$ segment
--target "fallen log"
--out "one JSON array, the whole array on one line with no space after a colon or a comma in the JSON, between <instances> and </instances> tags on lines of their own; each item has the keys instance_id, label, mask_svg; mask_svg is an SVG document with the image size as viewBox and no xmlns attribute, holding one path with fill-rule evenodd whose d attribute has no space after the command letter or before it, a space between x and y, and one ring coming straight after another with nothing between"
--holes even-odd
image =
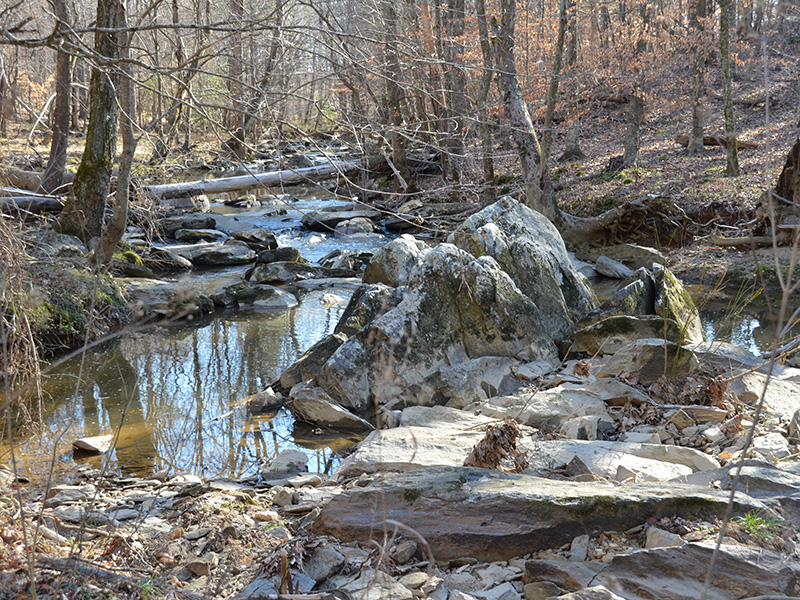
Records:
<instances>
[{"instance_id":1,"label":"fallen log","mask_svg":"<svg viewBox=\"0 0 800 600\"><path fill-rule=\"evenodd\" d=\"M63 207L63 200L56 196L31 193L18 188L0 187L0 212L7 214L12 214L24 211L32 213L53 212L60 212Z\"/></svg>"},{"instance_id":2,"label":"fallen log","mask_svg":"<svg viewBox=\"0 0 800 600\"><path fill-rule=\"evenodd\" d=\"M6 185L30 191L35 191L39 188L41 181L42 173L31 171L27 171L6 165L0 165L0 185ZM71 183L74 178L74 174L67 172L64 176L63 183Z\"/></svg>"},{"instance_id":3,"label":"fallen log","mask_svg":"<svg viewBox=\"0 0 800 600\"><path fill-rule=\"evenodd\" d=\"M324 165L263 173L254 173L241 176L193 181L180 183L143 186L145 192L158 198L171 198L237 191L265 187L273 187L323 181L342 175L352 175L363 168L374 169L386 165L385 160L381 155L368 160L339 161Z\"/></svg>"},{"instance_id":4,"label":"fallen log","mask_svg":"<svg viewBox=\"0 0 800 600\"><path fill-rule=\"evenodd\" d=\"M703 142L704 146L718 146L727 147L727 137L723 135L717 135L715 136L703 136ZM756 149L760 146L756 143L737 139L737 149ZM688 147L689 135L678 135L674 140L674 142L684 147Z\"/></svg>"},{"instance_id":5,"label":"fallen log","mask_svg":"<svg viewBox=\"0 0 800 600\"><path fill-rule=\"evenodd\" d=\"M750 107L765 103L766 97L762 95L751 98L733 98L731 103L738 105L742 105ZM720 101L724 100L723 96L719 94L714 93L710 95L713 98Z\"/></svg>"}]
</instances>

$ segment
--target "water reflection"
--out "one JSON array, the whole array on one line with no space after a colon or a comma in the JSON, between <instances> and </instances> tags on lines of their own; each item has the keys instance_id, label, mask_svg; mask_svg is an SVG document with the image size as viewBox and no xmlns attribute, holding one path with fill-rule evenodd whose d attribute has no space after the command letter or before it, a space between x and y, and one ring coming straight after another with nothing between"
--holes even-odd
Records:
<instances>
[{"instance_id":1,"label":"water reflection","mask_svg":"<svg viewBox=\"0 0 800 600\"><path fill-rule=\"evenodd\" d=\"M26 440L19 450L25 471L34 479L46 475L51 457L55 456L56 470L65 477L83 460L100 467L100 458L77 459L70 450L71 441L79 437L111 433L119 435L113 452L106 456L110 470L146 476L166 467L173 473L193 473L202 477L237 476L255 472L260 463L286 448L302 449L310 456L310 470L329 470L336 461L336 451L358 440L351 438L317 436L311 430L297 425L287 411L253 418L240 400L264 387L298 356L334 328L345 305L323 306L320 301L323 291L304 293L299 309L283 313L247 312L224 314L205 323L156 328L143 332L130 333L88 352L84 360L77 356L46 377L43 384L50 401L46 402L41 431ZM339 289L333 291L346 299L353 290Z\"/></svg>"}]
</instances>

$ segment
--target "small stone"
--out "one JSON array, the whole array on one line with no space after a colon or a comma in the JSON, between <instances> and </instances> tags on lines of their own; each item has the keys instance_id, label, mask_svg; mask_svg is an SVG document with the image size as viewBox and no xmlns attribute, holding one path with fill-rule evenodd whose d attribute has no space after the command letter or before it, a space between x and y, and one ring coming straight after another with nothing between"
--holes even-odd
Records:
<instances>
[{"instance_id":1,"label":"small stone","mask_svg":"<svg viewBox=\"0 0 800 600\"><path fill-rule=\"evenodd\" d=\"M73 447L79 450L99 454L103 454L107 452L111 449L114 435L102 435L100 436L86 437L73 441Z\"/></svg>"},{"instance_id":2,"label":"small stone","mask_svg":"<svg viewBox=\"0 0 800 600\"><path fill-rule=\"evenodd\" d=\"M185 531L183 527L178 526L170 530L170 531L168 535L168 539L173 540L180 538L183 535Z\"/></svg>"},{"instance_id":3,"label":"small stone","mask_svg":"<svg viewBox=\"0 0 800 600\"><path fill-rule=\"evenodd\" d=\"M625 279L633 275L634 271L620 262L605 256L599 256L595 265L595 269L601 274L611 278L621 279Z\"/></svg>"},{"instance_id":4,"label":"small stone","mask_svg":"<svg viewBox=\"0 0 800 600\"><path fill-rule=\"evenodd\" d=\"M476 598L487 600L521 600L521 595L516 590L512 583L506 582L485 591L475 593Z\"/></svg>"},{"instance_id":5,"label":"small stone","mask_svg":"<svg viewBox=\"0 0 800 600\"><path fill-rule=\"evenodd\" d=\"M275 486L270 491L270 498L273 505L281 507L285 507L294 504L294 492L288 488L283 486Z\"/></svg>"},{"instance_id":6,"label":"small stone","mask_svg":"<svg viewBox=\"0 0 800 600\"><path fill-rule=\"evenodd\" d=\"M545 600L550 597L560 596L566 592L563 589L551 582L536 582L523 585L523 593L526 600Z\"/></svg>"},{"instance_id":7,"label":"small stone","mask_svg":"<svg viewBox=\"0 0 800 600\"><path fill-rule=\"evenodd\" d=\"M303 565L303 569L306 574L317 582L323 581L336 574L341 569L345 562L345 558L333 545L328 544L318 547Z\"/></svg>"},{"instance_id":8,"label":"small stone","mask_svg":"<svg viewBox=\"0 0 800 600\"><path fill-rule=\"evenodd\" d=\"M190 531L185 532L182 537L187 540L194 541L202 538L207 536L213 529L209 527L204 528L200 528Z\"/></svg>"},{"instance_id":9,"label":"small stone","mask_svg":"<svg viewBox=\"0 0 800 600\"><path fill-rule=\"evenodd\" d=\"M287 483L294 488L309 487L317 487L323 482L322 478L316 474L305 474L287 479Z\"/></svg>"},{"instance_id":10,"label":"small stone","mask_svg":"<svg viewBox=\"0 0 800 600\"><path fill-rule=\"evenodd\" d=\"M415 573L410 573L399 578L399 583L404 586L412 590L419 589L428 582L428 575L423 572L413 572Z\"/></svg>"},{"instance_id":11,"label":"small stone","mask_svg":"<svg viewBox=\"0 0 800 600\"><path fill-rule=\"evenodd\" d=\"M268 510L260 511L253 514L252 517L258 521L265 522L272 522L280 520L280 515L276 511Z\"/></svg>"},{"instance_id":12,"label":"small stone","mask_svg":"<svg viewBox=\"0 0 800 600\"><path fill-rule=\"evenodd\" d=\"M652 526L647 529L646 538L646 543L645 547L648 549L664 547L682 546L684 542L679 535L669 532L654 526Z\"/></svg>"},{"instance_id":13,"label":"small stone","mask_svg":"<svg viewBox=\"0 0 800 600\"><path fill-rule=\"evenodd\" d=\"M449 595L449 600L476 600L476 597L459 590L452 590Z\"/></svg>"},{"instance_id":14,"label":"small stone","mask_svg":"<svg viewBox=\"0 0 800 600\"><path fill-rule=\"evenodd\" d=\"M760 454L769 459L778 459L788 457L791 453L788 441L784 436L776 432L753 438L751 449L754 453Z\"/></svg>"},{"instance_id":15,"label":"small stone","mask_svg":"<svg viewBox=\"0 0 800 600\"><path fill-rule=\"evenodd\" d=\"M588 553L589 535L582 535L574 538L571 543L569 560L573 562L582 562L586 560Z\"/></svg>"},{"instance_id":16,"label":"small stone","mask_svg":"<svg viewBox=\"0 0 800 600\"><path fill-rule=\"evenodd\" d=\"M724 441L726 438L726 436L719 427L715 426L710 427L702 431L702 435L708 442L713 443L718 443Z\"/></svg>"},{"instance_id":17,"label":"small stone","mask_svg":"<svg viewBox=\"0 0 800 600\"><path fill-rule=\"evenodd\" d=\"M237 527L233 525L228 525L222 529L222 535L229 539L233 539L238 540L242 537L241 533Z\"/></svg>"},{"instance_id":18,"label":"small stone","mask_svg":"<svg viewBox=\"0 0 800 600\"><path fill-rule=\"evenodd\" d=\"M636 473L619 464L614 480L620 482L636 482Z\"/></svg>"},{"instance_id":19,"label":"small stone","mask_svg":"<svg viewBox=\"0 0 800 600\"><path fill-rule=\"evenodd\" d=\"M184 566L196 576L205 576L210 574L211 570L211 565L210 561L204 558L195 558L187 562Z\"/></svg>"},{"instance_id":20,"label":"small stone","mask_svg":"<svg viewBox=\"0 0 800 600\"><path fill-rule=\"evenodd\" d=\"M302 472L307 472L307 468L308 456L303 452L296 450L284 450L275 457L270 464L263 466L260 471L263 476L268 479L271 475L274 479L280 476L295 475Z\"/></svg>"},{"instance_id":21,"label":"small stone","mask_svg":"<svg viewBox=\"0 0 800 600\"><path fill-rule=\"evenodd\" d=\"M401 565L407 563L414 555L417 551L418 547L417 543L412 540L404 540L394 546L390 552L390 556L395 563L396 564Z\"/></svg>"}]
</instances>

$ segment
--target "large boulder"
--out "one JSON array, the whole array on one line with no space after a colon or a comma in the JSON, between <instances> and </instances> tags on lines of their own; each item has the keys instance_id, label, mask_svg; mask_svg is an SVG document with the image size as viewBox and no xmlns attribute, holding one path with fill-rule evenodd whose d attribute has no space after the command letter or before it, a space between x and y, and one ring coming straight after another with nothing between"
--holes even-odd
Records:
<instances>
[{"instance_id":1,"label":"large boulder","mask_svg":"<svg viewBox=\"0 0 800 600\"><path fill-rule=\"evenodd\" d=\"M215 229L216 225L215 219L211 216L200 213L190 213L182 215L167 217L160 219L157 223L158 228L168 237L172 237L177 230L194 229Z\"/></svg>"},{"instance_id":2,"label":"large boulder","mask_svg":"<svg viewBox=\"0 0 800 600\"><path fill-rule=\"evenodd\" d=\"M324 365L316 382L345 407L361 412L374 402L383 404L441 367L484 356L516 357L525 360L542 360L556 363L557 357L555 345L542 327L543 318L537 305L521 292L510 278L491 257L475 258L449 244L444 244L430 251L412 277L405 295L399 305L377 318L347 340Z\"/></svg>"},{"instance_id":3,"label":"large boulder","mask_svg":"<svg viewBox=\"0 0 800 600\"><path fill-rule=\"evenodd\" d=\"M642 267L633 273L609 298L577 324L573 339L572 351L593 354L612 354L628 344L644 338L661 338L677 344L688 342L703 342L704 332L697 308L681 282L667 269L659 264L652 264L652 272Z\"/></svg>"},{"instance_id":4,"label":"large boulder","mask_svg":"<svg viewBox=\"0 0 800 600\"><path fill-rule=\"evenodd\" d=\"M424 258L430 250L429 246L423 242L416 240L411 234L403 234L383 247L375 253L366 268L363 278L364 283L382 283L392 287L406 285L409 281L413 272L422 262Z\"/></svg>"},{"instance_id":5,"label":"large boulder","mask_svg":"<svg viewBox=\"0 0 800 600\"><path fill-rule=\"evenodd\" d=\"M250 275L250 280L255 283L278 284L284 284L306 279L314 279L343 278L355 276L355 272L347 269L328 269L323 267L296 262L273 262L269 263L258 263Z\"/></svg>"},{"instance_id":6,"label":"large boulder","mask_svg":"<svg viewBox=\"0 0 800 600\"><path fill-rule=\"evenodd\" d=\"M505 197L468 218L447 240L475 256L491 255L511 277L521 291L533 301L542 315L542 328L553 339L569 338L575 322L596 306L595 297L585 278L576 271L567 253L563 240L557 230L547 218L509 197Z\"/></svg>"}]
</instances>

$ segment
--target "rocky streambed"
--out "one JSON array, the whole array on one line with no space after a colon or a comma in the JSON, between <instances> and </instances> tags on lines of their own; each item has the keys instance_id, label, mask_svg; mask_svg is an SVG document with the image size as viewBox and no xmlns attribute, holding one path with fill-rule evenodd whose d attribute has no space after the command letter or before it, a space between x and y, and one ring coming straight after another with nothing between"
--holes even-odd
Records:
<instances>
[{"instance_id":1,"label":"rocky streambed","mask_svg":"<svg viewBox=\"0 0 800 600\"><path fill-rule=\"evenodd\" d=\"M721 542L705 592L707 598L797 597L800 464L796 461L800 402L800 370L768 362L737 346L705 340L698 312L681 283L660 262L635 265L617 291L600 304L572 262L556 230L539 215L507 197L467 219L445 243L433 248L405 235L377 250L335 328L249 402L253 412L285 405L295 417L321 429L342 429L368 434L332 474L308 473L307 455L288 449L263 464L257 473L234 480L205 480L165 472L152 479L111 477L92 469L81 470L77 484L7 500L4 557L20 567L6 569L3 584L12 591L25 588L24 550L38 526L38 583L54 589L60 572L69 571L71 592L89 586L125 597L151 590L164 596L263 598L433 598L446 600L540 598L701 598L717 540ZM10 529L23 517L29 527Z\"/></svg>"}]
</instances>

